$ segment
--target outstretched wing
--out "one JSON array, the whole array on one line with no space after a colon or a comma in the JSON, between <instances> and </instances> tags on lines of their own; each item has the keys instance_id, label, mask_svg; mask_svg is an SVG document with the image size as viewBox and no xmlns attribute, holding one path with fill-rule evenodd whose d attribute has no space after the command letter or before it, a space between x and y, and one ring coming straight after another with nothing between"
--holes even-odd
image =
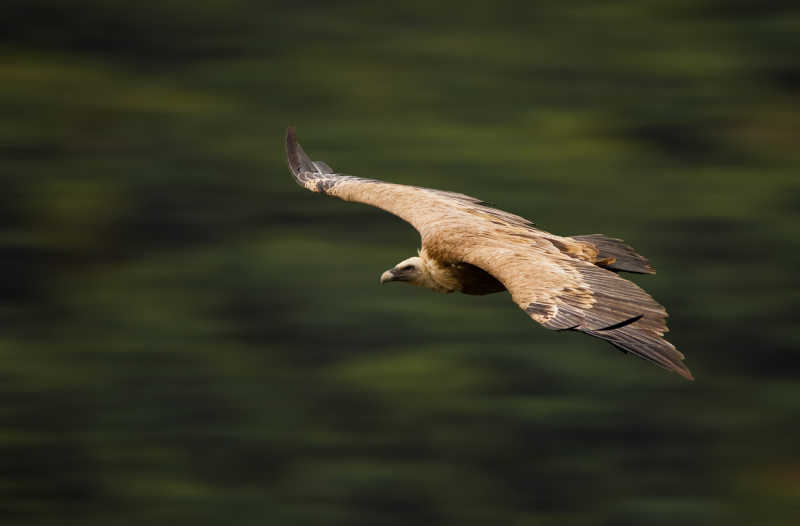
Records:
<instances>
[{"instance_id":1,"label":"outstretched wing","mask_svg":"<svg viewBox=\"0 0 800 526\"><path fill-rule=\"evenodd\" d=\"M462 194L336 174L327 164L309 159L297 141L294 129L288 128L286 148L289 167L297 182L307 189L350 201L365 203L393 213L413 225L421 234L423 246L429 255L444 263L468 262L491 274L508 289L516 303L536 321L549 328L560 330L577 330L608 341L617 347L690 379L691 373L682 362L684 356L662 337L667 331L665 309L634 283L596 265L605 262L601 249L589 241L557 236L537 229L525 218L491 207L477 199Z\"/></svg>"},{"instance_id":2,"label":"outstretched wing","mask_svg":"<svg viewBox=\"0 0 800 526\"><path fill-rule=\"evenodd\" d=\"M667 314L665 309L636 284L594 264L534 245L524 243L501 235L464 254L464 260L490 273L508 289L514 301L533 319L548 328L558 330L576 330L607 341L625 352L629 352L689 379L693 379L690 371L683 363L684 355L662 337L668 330L666 323Z\"/></svg>"},{"instance_id":3,"label":"outstretched wing","mask_svg":"<svg viewBox=\"0 0 800 526\"><path fill-rule=\"evenodd\" d=\"M359 202L383 209L407 221L419 231L425 244L426 237L438 231L445 225L458 226L473 214L480 213L487 217L494 217L507 223L522 226L529 226L530 222L522 217L487 206L478 199L463 194L413 186L389 183L379 180L362 178L335 173L327 164L319 161L312 161L298 142L294 127L287 129L286 150L289 169L299 185L309 190L322 193L348 201Z\"/></svg>"}]
</instances>

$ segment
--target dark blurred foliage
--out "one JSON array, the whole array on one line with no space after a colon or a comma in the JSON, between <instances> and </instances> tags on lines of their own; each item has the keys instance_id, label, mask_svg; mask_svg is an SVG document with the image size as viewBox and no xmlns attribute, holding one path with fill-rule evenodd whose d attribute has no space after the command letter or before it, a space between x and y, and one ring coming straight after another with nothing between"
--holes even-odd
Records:
<instances>
[{"instance_id":1,"label":"dark blurred foliage","mask_svg":"<svg viewBox=\"0 0 800 526\"><path fill-rule=\"evenodd\" d=\"M800 524L800 337L797 324L800 303L800 13L795 2L685 0L622 2L493 2L480 7L459 2L343 2L165 1L161 2L6 0L0 10L0 513L3 524L535 524L539 525ZM653 260L659 275L635 278L670 309L672 338L698 379L691 384L582 335L550 332L535 325L503 294L477 298L378 284L379 273L416 251L419 240L412 228L386 213L304 192L286 171L282 139L293 123L309 153L346 173L459 191L486 199L561 235L601 232L624 238Z\"/></svg>"}]
</instances>

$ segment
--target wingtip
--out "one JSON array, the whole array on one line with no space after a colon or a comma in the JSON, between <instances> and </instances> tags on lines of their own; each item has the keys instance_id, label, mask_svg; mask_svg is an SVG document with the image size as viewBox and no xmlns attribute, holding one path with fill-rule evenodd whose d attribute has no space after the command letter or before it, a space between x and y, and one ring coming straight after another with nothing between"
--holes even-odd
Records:
<instances>
[{"instance_id":1,"label":"wingtip","mask_svg":"<svg viewBox=\"0 0 800 526\"><path fill-rule=\"evenodd\" d=\"M675 364L676 366L674 370L675 372L684 378L689 381L695 381L694 377L690 370L682 363L678 363L680 364Z\"/></svg>"},{"instance_id":2,"label":"wingtip","mask_svg":"<svg viewBox=\"0 0 800 526\"><path fill-rule=\"evenodd\" d=\"M293 155L296 151L297 141L296 130L295 126L288 126L286 132L285 145L287 156L290 160Z\"/></svg>"},{"instance_id":3,"label":"wingtip","mask_svg":"<svg viewBox=\"0 0 800 526\"><path fill-rule=\"evenodd\" d=\"M299 150L297 139L295 126L287 126L285 146L288 166L290 171L296 179L302 170L302 159Z\"/></svg>"}]
</instances>

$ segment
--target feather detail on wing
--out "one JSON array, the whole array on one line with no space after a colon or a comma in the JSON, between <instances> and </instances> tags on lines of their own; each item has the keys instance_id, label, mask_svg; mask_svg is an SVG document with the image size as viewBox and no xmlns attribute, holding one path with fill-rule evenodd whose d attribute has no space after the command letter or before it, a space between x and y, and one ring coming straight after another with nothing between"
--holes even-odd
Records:
<instances>
[{"instance_id":1,"label":"feather detail on wing","mask_svg":"<svg viewBox=\"0 0 800 526\"><path fill-rule=\"evenodd\" d=\"M662 337L668 330L666 325L667 311L637 285L609 271L587 262L544 251L540 247L502 246L493 241L486 246L470 250L464 260L490 273L508 289L513 299L531 318L548 328L558 330L576 330L607 341L624 352L629 352L689 379L693 379L690 371L682 362L684 355Z\"/></svg>"}]
</instances>

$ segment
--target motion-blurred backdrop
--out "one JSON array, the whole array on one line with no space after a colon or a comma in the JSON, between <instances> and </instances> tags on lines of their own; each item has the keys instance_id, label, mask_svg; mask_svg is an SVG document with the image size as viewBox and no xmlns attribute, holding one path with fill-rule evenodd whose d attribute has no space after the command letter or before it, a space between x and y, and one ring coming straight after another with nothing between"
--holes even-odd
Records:
<instances>
[{"instance_id":1,"label":"motion-blurred backdrop","mask_svg":"<svg viewBox=\"0 0 800 526\"><path fill-rule=\"evenodd\" d=\"M797 321L800 304L800 13L797 2L658 0L627 2L422 2L90 1L4 0L0 15L0 520L3 524L548 525L794 525L800 523L800 334ZM652 260L659 274L636 279L671 311L671 336L698 380L692 384L582 335L550 332L534 324L503 294L478 298L377 284L380 273L418 248L414 229L379 210L324 198L296 187L285 166L282 135L292 123L310 154L345 173L458 191L483 198L559 234L604 233L625 239Z\"/></svg>"}]
</instances>

